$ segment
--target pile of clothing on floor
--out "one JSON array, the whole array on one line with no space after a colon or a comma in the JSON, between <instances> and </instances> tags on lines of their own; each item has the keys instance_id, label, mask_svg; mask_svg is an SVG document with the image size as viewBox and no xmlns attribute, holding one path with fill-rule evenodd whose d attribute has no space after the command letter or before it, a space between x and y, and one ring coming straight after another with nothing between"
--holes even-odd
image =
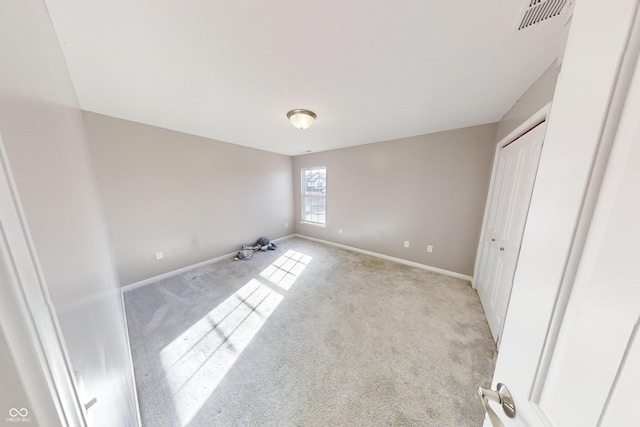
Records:
<instances>
[{"instance_id":1,"label":"pile of clothing on floor","mask_svg":"<svg viewBox=\"0 0 640 427\"><path fill-rule=\"evenodd\" d=\"M265 251L270 250L275 250L277 246L266 237L261 237L252 245L243 245L241 250L236 253L235 260L247 260L252 258L253 254L259 250Z\"/></svg>"}]
</instances>

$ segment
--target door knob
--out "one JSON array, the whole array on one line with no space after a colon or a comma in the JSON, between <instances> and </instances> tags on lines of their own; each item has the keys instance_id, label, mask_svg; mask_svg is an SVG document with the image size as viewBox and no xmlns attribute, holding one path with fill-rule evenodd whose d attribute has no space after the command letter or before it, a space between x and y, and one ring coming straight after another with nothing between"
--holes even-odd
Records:
<instances>
[{"instance_id":1,"label":"door knob","mask_svg":"<svg viewBox=\"0 0 640 427\"><path fill-rule=\"evenodd\" d=\"M512 395L504 384L498 382L496 391L479 387L478 392L480 398L486 411L492 420L498 417L488 405L488 401L494 401L501 405L504 412L509 418L515 418L516 410Z\"/></svg>"}]
</instances>

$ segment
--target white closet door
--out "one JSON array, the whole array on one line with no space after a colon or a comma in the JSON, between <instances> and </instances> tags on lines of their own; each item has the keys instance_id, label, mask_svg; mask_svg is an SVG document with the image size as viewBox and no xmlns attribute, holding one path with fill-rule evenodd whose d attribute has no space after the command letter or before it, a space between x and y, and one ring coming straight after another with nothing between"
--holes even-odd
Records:
<instances>
[{"instance_id":1,"label":"white closet door","mask_svg":"<svg viewBox=\"0 0 640 427\"><path fill-rule=\"evenodd\" d=\"M543 142L545 127L545 121L500 150L490 207L483 245L483 260L481 264L477 288L494 340L498 343L502 330L507 309L525 223Z\"/></svg>"}]
</instances>

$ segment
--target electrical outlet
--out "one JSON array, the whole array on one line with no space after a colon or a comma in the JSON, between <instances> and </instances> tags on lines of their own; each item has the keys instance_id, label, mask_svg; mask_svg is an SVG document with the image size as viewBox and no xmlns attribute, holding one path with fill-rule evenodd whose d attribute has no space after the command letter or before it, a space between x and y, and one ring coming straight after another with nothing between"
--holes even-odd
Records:
<instances>
[{"instance_id":1,"label":"electrical outlet","mask_svg":"<svg viewBox=\"0 0 640 427\"><path fill-rule=\"evenodd\" d=\"M343 234L343 230L341 229L339 229L338 232L339 235L342 235Z\"/></svg>"},{"instance_id":2,"label":"electrical outlet","mask_svg":"<svg viewBox=\"0 0 640 427\"><path fill-rule=\"evenodd\" d=\"M156 252L155 255L156 260L164 259L163 258L163 252L159 251L160 252Z\"/></svg>"},{"instance_id":3,"label":"electrical outlet","mask_svg":"<svg viewBox=\"0 0 640 427\"><path fill-rule=\"evenodd\" d=\"M427 248L427 252L433 252L433 247L432 245L428 245Z\"/></svg>"},{"instance_id":4,"label":"electrical outlet","mask_svg":"<svg viewBox=\"0 0 640 427\"><path fill-rule=\"evenodd\" d=\"M404 246L405 248L409 248L410 246L410 242L408 241L404 241Z\"/></svg>"}]
</instances>

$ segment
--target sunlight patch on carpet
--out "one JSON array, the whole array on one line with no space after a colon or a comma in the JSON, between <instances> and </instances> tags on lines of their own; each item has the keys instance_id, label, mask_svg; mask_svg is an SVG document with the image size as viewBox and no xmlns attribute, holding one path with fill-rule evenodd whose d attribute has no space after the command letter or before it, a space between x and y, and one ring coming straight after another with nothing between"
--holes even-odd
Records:
<instances>
[{"instance_id":1,"label":"sunlight patch on carpet","mask_svg":"<svg viewBox=\"0 0 640 427\"><path fill-rule=\"evenodd\" d=\"M166 380L172 392L176 412L182 426L188 425L247 346L284 297L255 279L253 279L211 311L174 340L161 351L161 359L166 375Z\"/></svg>"},{"instance_id":2,"label":"sunlight patch on carpet","mask_svg":"<svg viewBox=\"0 0 640 427\"><path fill-rule=\"evenodd\" d=\"M289 250L283 255L261 272L260 275L285 290L289 290L298 277L303 271L313 258L293 250Z\"/></svg>"}]
</instances>

